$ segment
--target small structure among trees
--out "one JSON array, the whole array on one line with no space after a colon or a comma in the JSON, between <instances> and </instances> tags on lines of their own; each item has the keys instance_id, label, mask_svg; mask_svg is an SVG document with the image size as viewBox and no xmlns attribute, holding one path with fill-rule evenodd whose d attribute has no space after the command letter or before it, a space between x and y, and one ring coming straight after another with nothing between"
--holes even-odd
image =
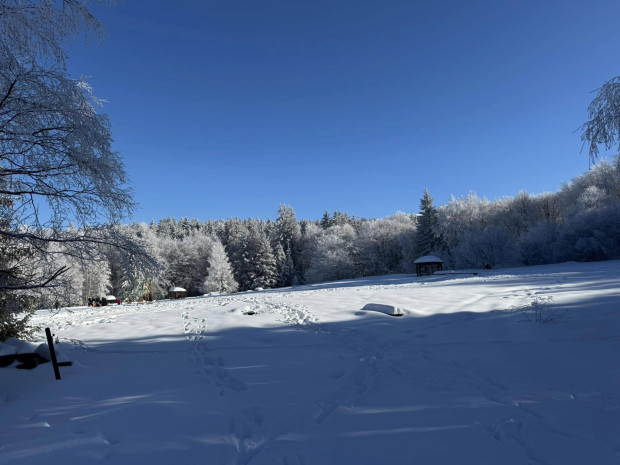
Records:
<instances>
[{"instance_id":1,"label":"small structure among trees","mask_svg":"<svg viewBox=\"0 0 620 465\"><path fill-rule=\"evenodd\" d=\"M183 288L179 287L171 287L169 290L168 294L168 298L171 299L177 299L186 298L187 296L187 290Z\"/></svg>"},{"instance_id":2,"label":"small structure among trees","mask_svg":"<svg viewBox=\"0 0 620 465\"><path fill-rule=\"evenodd\" d=\"M416 272L417 276L424 276L431 275L437 271L443 271L443 260L433 255L426 255L421 257L414 262L416 267Z\"/></svg>"}]
</instances>

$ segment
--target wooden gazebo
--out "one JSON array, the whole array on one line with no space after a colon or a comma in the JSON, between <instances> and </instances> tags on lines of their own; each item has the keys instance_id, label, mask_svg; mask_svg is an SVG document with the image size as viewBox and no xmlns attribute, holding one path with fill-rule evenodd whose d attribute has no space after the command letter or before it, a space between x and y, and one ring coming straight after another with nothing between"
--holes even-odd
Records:
<instances>
[{"instance_id":1,"label":"wooden gazebo","mask_svg":"<svg viewBox=\"0 0 620 465\"><path fill-rule=\"evenodd\" d=\"M422 257L421 257L414 262L416 267L416 272L417 276L424 276L431 275L437 271L443 271L443 260L435 256L431 255L427 255Z\"/></svg>"},{"instance_id":2,"label":"wooden gazebo","mask_svg":"<svg viewBox=\"0 0 620 465\"><path fill-rule=\"evenodd\" d=\"M187 290L183 288L179 287L171 287L168 292L168 299L179 299L187 297Z\"/></svg>"}]
</instances>

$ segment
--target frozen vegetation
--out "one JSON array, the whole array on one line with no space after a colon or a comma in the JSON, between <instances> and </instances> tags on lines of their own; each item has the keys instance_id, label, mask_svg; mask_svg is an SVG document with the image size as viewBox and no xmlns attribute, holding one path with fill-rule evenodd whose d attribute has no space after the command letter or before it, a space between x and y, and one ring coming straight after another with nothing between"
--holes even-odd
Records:
<instances>
[{"instance_id":1,"label":"frozen vegetation","mask_svg":"<svg viewBox=\"0 0 620 465\"><path fill-rule=\"evenodd\" d=\"M162 464L179 463L299 465L322 464L600 464L620 464L620 316L619 311L620 261L584 264L570 263L480 272L474 275L445 275L421 278L405 275L373 277L279 289L99 308L67 307L57 314L42 309L33 316L33 324L51 327L59 342L58 347L74 364L61 369L63 380L56 381L49 363L28 371L7 367L0 370L0 464ZM552 316L544 323L537 323L532 311ZM403 312L398 319L381 311L389 307Z\"/></svg>"},{"instance_id":2,"label":"frozen vegetation","mask_svg":"<svg viewBox=\"0 0 620 465\"><path fill-rule=\"evenodd\" d=\"M425 190L417 214L399 213L387 218L357 218L341 212L327 213L319 220L298 220L292 207L281 204L276 221L253 219L198 220L166 218L150 224L136 223L117 227L131 240L148 244L148 252L160 266L158 271L131 266L132 252L103 245L90 252L99 257L97 262L65 254L47 257L47 264L54 269L67 268L66 272L54 281L54 286L38 292L38 306L51 305L57 298L66 305L83 305L89 297L111 294L121 298L134 300L148 294L153 298L166 297L168 288L178 286L195 296L210 292L227 292L280 287L326 281L396 273L412 273L415 269L414 260L431 253L444 260L446 269L478 268L495 269L506 267L558 263L570 261L620 260L620 160L617 156L612 161L601 161L589 171L567 183L558 192L535 195L522 192L515 196L492 201L473 195L452 199L447 205L435 206L429 193Z\"/></svg>"}]
</instances>

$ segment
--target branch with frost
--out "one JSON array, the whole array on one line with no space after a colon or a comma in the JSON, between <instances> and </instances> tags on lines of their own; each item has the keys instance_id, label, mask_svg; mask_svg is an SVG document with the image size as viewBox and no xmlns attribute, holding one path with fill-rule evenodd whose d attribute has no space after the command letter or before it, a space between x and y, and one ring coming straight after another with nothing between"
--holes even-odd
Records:
<instances>
[{"instance_id":1,"label":"branch with frost","mask_svg":"<svg viewBox=\"0 0 620 465\"><path fill-rule=\"evenodd\" d=\"M89 0L63 0L59 1L43 0L0 0L0 43L4 43L11 47L17 57L23 58L28 57L50 61L63 68L66 60L65 42L68 38L83 33L85 41L94 38L101 40L104 33L103 26L92 14L88 8ZM110 1L102 1L98 3L114 3Z\"/></svg>"},{"instance_id":2,"label":"branch with frost","mask_svg":"<svg viewBox=\"0 0 620 465\"><path fill-rule=\"evenodd\" d=\"M56 221L61 217L71 217L80 224L99 223L99 217L116 221L131 214L135 207L131 191L127 186L128 178L119 156L111 147L112 140L109 121L106 115L96 113L94 106L97 102L86 82L70 79L61 71L44 69L36 63L25 63L15 59L7 50L0 47L0 134L0 195L17 197L33 211L38 201L46 202Z\"/></svg>"},{"instance_id":3,"label":"branch with frost","mask_svg":"<svg viewBox=\"0 0 620 465\"><path fill-rule=\"evenodd\" d=\"M597 95L588 107L588 120L579 128L581 131L581 139L584 145L588 144L589 152L589 157L593 161L598 158L600 144L608 151L617 145L620 150L620 76L611 79L603 84L597 92Z\"/></svg>"}]
</instances>

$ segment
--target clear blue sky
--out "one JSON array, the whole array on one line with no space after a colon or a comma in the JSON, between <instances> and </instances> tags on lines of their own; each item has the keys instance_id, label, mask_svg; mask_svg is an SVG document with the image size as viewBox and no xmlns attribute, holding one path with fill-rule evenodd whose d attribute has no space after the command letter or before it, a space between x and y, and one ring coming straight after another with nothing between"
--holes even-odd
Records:
<instances>
[{"instance_id":1,"label":"clear blue sky","mask_svg":"<svg viewBox=\"0 0 620 465\"><path fill-rule=\"evenodd\" d=\"M299 218L318 219L325 210L339 210L363 217L385 217L397 211L416 212L424 189L428 188L438 205L473 191L492 200L524 190L534 193L557 190L561 184L588 169L588 159L576 129L586 120L586 106L604 81L620 73L620 2L612 1L371 1L363 0L165 1L127 0L114 8L94 8L108 31L103 45L76 43L70 50L70 70L74 75L88 75L97 95L108 100L103 110L111 117L116 149L122 153L140 208L133 219L144 222L169 216L201 219L235 217L275 218L279 203L292 204Z\"/></svg>"}]
</instances>

